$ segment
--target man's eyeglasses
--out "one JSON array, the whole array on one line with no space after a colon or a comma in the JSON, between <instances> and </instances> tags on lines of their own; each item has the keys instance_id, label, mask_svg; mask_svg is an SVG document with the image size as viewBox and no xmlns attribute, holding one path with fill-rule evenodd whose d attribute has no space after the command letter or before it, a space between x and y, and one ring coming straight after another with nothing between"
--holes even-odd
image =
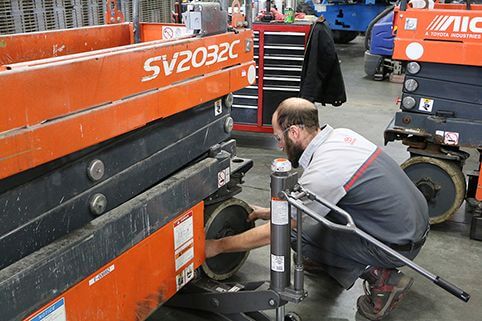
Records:
<instances>
[{"instance_id":1,"label":"man's eyeglasses","mask_svg":"<svg viewBox=\"0 0 482 321\"><path fill-rule=\"evenodd\" d=\"M305 127L304 126L303 124L294 124L289 126L281 132L281 136L282 136L293 126L297 126L301 128L301 129ZM273 136L276 142L279 143L281 142L281 137L279 135L275 134Z\"/></svg>"}]
</instances>

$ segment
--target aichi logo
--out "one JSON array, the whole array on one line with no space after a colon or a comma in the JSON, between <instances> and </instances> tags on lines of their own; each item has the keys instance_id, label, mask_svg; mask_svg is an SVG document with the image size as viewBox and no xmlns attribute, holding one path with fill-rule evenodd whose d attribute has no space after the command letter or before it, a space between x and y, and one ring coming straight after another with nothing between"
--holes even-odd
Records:
<instances>
[{"instance_id":1,"label":"aichi logo","mask_svg":"<svg viewBox=\"0 0 482 321\"><path fill-rule=\"evenodd\" d=\"M428 26L426 30L428 31L445 32L454 32L456 33L461 32L482 33L482 17L455 16L447 15L437 15Z\"/></svg>"}]
</instances>

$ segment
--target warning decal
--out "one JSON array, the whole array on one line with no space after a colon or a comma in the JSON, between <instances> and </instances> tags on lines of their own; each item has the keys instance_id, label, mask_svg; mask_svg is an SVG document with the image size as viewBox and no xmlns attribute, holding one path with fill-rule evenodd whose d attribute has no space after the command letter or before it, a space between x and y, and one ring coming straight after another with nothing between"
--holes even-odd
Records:
<instances>
[{"instance_id":1,"label":"warning decal","mask_svg":"<svg viewBox=\"0 0 482 321\"><path fill-rule=\"evenodd\" d=\"M230 180L230 168L228 167L218 172L218 188L219 188L227 184Z\"/></svg>"},{"instance_id":2,"label":"warning decal","mask_svg":"<svg viewBox=\"0 0 482 321\"><path fill-rule=\"evenodd\" d=\"M189 30L185 27L181 26L182 27L176 26L163 26L161 27L162 33L162 39L166 39L165 40L178 38L184 36L193 34L193 30Z\"/></svg>"},{"instance_id":3,"label":"warning decal","mask_svg":"<svg viewBox=\"0 0 482 321\"><path fill-rule=\"evenodd\" d=\"M174 223L174 242L175 250L188 241L188 240L193 238L193 212L191 211Z\"/></svg>"},{"instance_id":4,"label":"warning decal","mask_svg":"<svg viewBox=\"0 0 482 321\"><path fill-rule=\"evenodd\" d=\"M194 234L193 229L193 212L191 211L182 217L174 223L174 239L175 261L175 270L177 271L185 265L194 258L194 242L193 238Z\"/></svg>"},{"instance_id":5,"label":"warning decal","mask_svg":"<svg viewBox=\"0 0 482 321\"><path fill-rule=\"evenodd\" d=\"M194 264L192 263L189 265L177 275L176 276L176 287L177 291L191 280L194 278Z\"/></svg>"},{"instance_id":6,"label":"warning decal","mask_svg":"<svg viewBox=\"0 0 482 321\"><path fill-rule=\"evenodd\" d=\"M89 280L89 286L91 286L95 283L103 278L115 270L115 265L113 264L101 272L99 273L94 277Z\"/></svg>"},{"instance_id":7,"label":"warning decal","mask_svg":"<svg viewBox=\"0 0 482 321\"><path fill-rule=\"evenodd\" d=\"M61 299L44 309L33 317L28 320L30 321L66 321L66 317L65 302L64 298L61 298Z\"/></svg>"},{"instance_id":8,"label":"warning decal","mask_svg":"<svg viewBox=\"0 0 482 321\"><path fill-rule=\"evenodd\" d=\"M458 145L459 141L459 133L457 132L445 132L444 137L444 143L448 145Z\"/></svg>"},{"instance_id":9,"label":"warning decal","mask_svg":"<svg viewBox=\"0 0 482 321\"><path fill-rule=\"evenodd\" d=\"M215 116L217 116L221 114L222 114L222 101L221 99L214 101L214 106Z\"/></svg>"},{"instance_id":10,"label":"warning decal","mask_svg":"<svg viewBox=\"0 0 482 321\"><path fill-rule=\"evenodd\" d=\"M422 111L427 112L431 112L433 108L433 106L434 100L426 98L422 98L420 99L419 110Z\"/></svg>"},{"instance_id":11,"label":"warning decal","mask_svg":"<svg viewBox=\"0 0 482 321\"><path fill-rule=\"evenodd\" d=\"M191 260L194 258L194 254L193 239L191 239L180 248L176 250L175 255L175 267L176 271L178 270Z\"/></svg>"}]
</instances>

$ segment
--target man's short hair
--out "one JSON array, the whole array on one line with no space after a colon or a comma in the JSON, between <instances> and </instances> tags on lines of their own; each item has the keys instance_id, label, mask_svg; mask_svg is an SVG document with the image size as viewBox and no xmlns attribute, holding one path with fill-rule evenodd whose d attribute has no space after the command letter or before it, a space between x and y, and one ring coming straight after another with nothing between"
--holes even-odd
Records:
<instances>
[{"instance_id":1,"label":"man's short hair","mask_svg":"<svg viewBox=\"0 0 482 321\"><path fill-rule=\"evenodd\" d=\"M319 122L317 109L313 103L305 99L296 97L291 97L293 98L288 98L281 102L276 110L277 116L277 121L279 126L283 130L293 125L303 125L306 130L310 132L316 131L320 127Z\"/></svg>"}]
</instances>

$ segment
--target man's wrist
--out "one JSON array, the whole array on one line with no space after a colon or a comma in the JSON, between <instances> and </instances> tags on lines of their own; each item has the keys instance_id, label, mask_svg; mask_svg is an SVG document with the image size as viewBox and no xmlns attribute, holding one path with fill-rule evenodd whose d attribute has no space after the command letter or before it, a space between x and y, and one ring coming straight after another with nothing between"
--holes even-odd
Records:
<instances>
[{"instance_id":1,"label":"man's wrist","mask_svg":"<svg viewBox=\"0 0 482 321\"><path fill-rule=\"evenodd\" d=\"M217 255L220 254L224 253L225 249L225 244L226 238L222 238L217 240L216 241L216 245Z\"/></svg>"}]
</instances>

